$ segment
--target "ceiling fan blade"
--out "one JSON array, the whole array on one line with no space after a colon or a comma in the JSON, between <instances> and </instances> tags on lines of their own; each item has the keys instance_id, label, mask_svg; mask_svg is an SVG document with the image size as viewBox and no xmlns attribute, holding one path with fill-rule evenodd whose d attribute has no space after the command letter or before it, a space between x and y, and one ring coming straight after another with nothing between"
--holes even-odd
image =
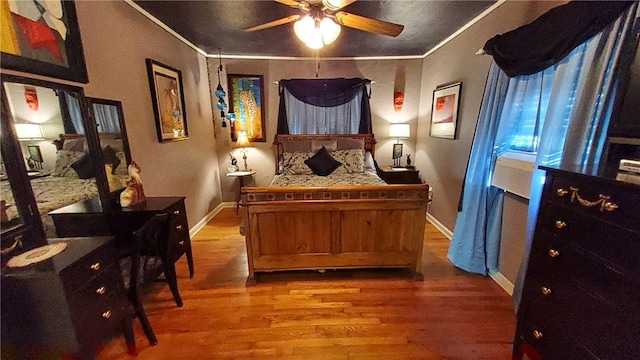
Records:
<instances>
[{"instance_id":1,"label":"ceiling fan blade","mask_svg":"<svg viewBox=\"0 0 640 360\"><path fill-rule=\"evenodd\" d=\"M304 11L308 11L310 7L308 3L306 1L292 0L273 0L284 5L299 9Z\"/></svg>"},{"instance_id":2,"label":"ceiling fan blade","mask_svg":"<svg viewBox=\"0 0 640 360\"><path fill-rule=\"evenodd\" d=\"M324 7L323 10L328 10L335 11L345 7L357 1L358 0L322 0L322 3Z\"/></svg>"},{"instance_id":3,"label":"ceiling fan blade","mask_svg":"<svg viewBox=\"0 0 640 360\"><path fill-rule=\"evenodd\" d=\"M338 11L334 15L337 23L345 26L364 31L395 37L399 35L404 30L404 25L397 24L370 18L342 11Z\"/></svg>"},{"instance_id":4,"label":"ceiling fan blade","mask_svg":"<svg viewBox=\"0 0 640 360\"><path fill-rule=\"evenodd\" d=\"M281 25L296 21L300 18L300 15L296 14L297 15L292 15L255 26L246 28L241 30L248 32L251 32L265 29Z\"/></svg>"}]
</instances>

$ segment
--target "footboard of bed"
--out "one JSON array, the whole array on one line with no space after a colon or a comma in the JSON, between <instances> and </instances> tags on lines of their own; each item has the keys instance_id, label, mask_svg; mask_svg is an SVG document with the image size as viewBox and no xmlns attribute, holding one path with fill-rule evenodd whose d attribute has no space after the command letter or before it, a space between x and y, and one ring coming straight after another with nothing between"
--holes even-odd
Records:
<instances>
[{"instance_id":1,"label":"footboard of bed","mask_svg":"<svg viewBox=\"0 0 640 360\"><path fill-rule=\"evenodd\" d=\"M429 186L425 184L412 185L383 185L332 187L328 188L314 187L245 187L241 189L241 204L243 210L249 271L248 284L255 283L255 272L287 270L392 267L406 267L413 271L416 279L422 279L421 266Z\"/></svg>"}]
</instances>

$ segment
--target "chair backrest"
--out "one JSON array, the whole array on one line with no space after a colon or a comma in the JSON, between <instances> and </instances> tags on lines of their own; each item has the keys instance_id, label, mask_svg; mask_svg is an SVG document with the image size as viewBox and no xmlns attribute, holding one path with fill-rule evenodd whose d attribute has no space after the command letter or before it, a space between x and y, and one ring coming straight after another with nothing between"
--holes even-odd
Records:
<instances>
[{"instance_id":1,"label":"chair backrest","mask_svg":"<svg viewBox=\"0 0 640 360\"><path fill-rule=\"evenodd\" d=\"M130 271L129 288L134 291L139 283L148 281L152 281L156 279L164 269L164 265L167 261L166 257L167 251L166 247L168 243L170 220L170 214L165 213L155 215L148 220L137 230L133 232L133 239L136 247L135 254L132 254L132 262Z\"/></svg>"}]
</instances>

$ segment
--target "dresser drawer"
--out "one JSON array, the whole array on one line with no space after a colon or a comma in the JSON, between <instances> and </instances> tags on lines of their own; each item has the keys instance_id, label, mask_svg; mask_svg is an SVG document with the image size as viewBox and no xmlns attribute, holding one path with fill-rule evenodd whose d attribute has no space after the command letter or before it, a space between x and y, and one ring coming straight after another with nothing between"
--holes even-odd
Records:
<instances>
[{"instance_id":1,"label":"dresser drawer","mask_svg":"<svg viewBox=\"0 0 640 360\"><path fill-rule=\"evenodd\" d=\"M186 234L181 234L178 238L172 239L169 245L168 257L170 262L176 262L182 255L186 253L187 250L190 246L190 239L188 233Z\"/></svg>"},{"instance_id":2,"label":"dresser drawer","mask_svg":"<svg viewBox=\"0 0 640 360\"><path fill-rule=\"evenodd\" d=\"M555 176L551 185L551 192L550 201L561 204L574 211L590 215L596 218L611 222L630 229L640 230L640 186L624 183L617 183L613 186L608 182L590 179L575 178L569 179Z\"/></svg>"},{"instance_id":3,"label":"dresser drawer","mask_svg":"<svg viewBox=\"0 0 640 360\"><path fill-rule=\"evenodd\" d=\"M599 221L596 217L569 210L565 207L551 204L540 215L537 226L550 232L562 242L568 242L601 259L609 265L640 278L640 232L634 232L607 222ZM637 219L640 223L640 212Z\"/></svg>"},{"instance_id":4,"label":"dresser drawer","mask_svg":"<svg viewBox=\"0 0 640 360\"><path fill-rule=\"evenodd\" d=\"M79 320L99 302L105 298L116 296L127 297L125 292L121 274L119 268L116 264L112 264L102 271L88 282L71 294L69 301L73 316Z\"/></svg>"},{"instance_id":5,"label":"dresser drawer","mask_svg":"<svg viewBox=\"0 0 640 360\"><path fill-rule=\"evenodd\" d=\"M172 206L166 209L171 215L171 237L176 238L188 232L189 230L186 213L184 205L184 201L179 201Z\"/></svg>"},{"instance_id":6,"label":"dresser drawer","mask_svg":"<svg viewBox=\"0 0 640 360\"><path fill-rule=\"evenodd\" d=\"M535 240L532 248L529 267L526 282L525 291L534 294L541 290L542 286L550 287L552 292L564 291L565 295L572 294L566 290L560 288L568 285L587 293L605 303L611 304L616 307L631 312L630 316L640 319L640 292L640 282L637 278L626 275L609 266L605 265L590 254L581 251L570 244L549 236L544 242ZM581 301L576 295L572 295L571 301Z\"/></svg>"},{"instance_id":7,"label":"dresser drawer","mask_svg":"<svg viewBox=\"0 0 640 360\"><path fill-rule=\"evenodd\" d=\"M123 319L132 315L133 311L125 296L119 296L112 292L110 296L105 297L94 303L92 308L87 310L83 317L82 321L76 323L76 327L78 336L82 342L89 343L94 343L98 339L103 339L120 327Z\"/></svg>"},{"instance_id":8,"label":"dresser drawer","mask_svg":"<svg viewBox=\"0 0 640 360\"><path fill-rule=\"evenodd\" d=\"M117 256L115 248L109 244L98 248L88 254L73 264L61 271L61 277L67 291L71 292L78 289L97 275L106 268L115 263Z\"/></svg>"}]
</instances>

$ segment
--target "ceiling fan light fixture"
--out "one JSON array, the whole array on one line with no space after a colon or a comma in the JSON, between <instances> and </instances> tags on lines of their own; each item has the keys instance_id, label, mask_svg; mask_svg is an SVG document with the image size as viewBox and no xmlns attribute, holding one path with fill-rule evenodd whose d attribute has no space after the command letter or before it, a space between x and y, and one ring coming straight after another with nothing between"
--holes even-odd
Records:
<instances>
[{"instance_id":1,"label":"ceiling fan light fixture","mask_svg":"<svg viewBox=\"0 0 640 360\"><path fill-rule=\"evenodd\" d=\"M294 31L297 37L302 41L306 43L310 37L315 27L315 23L312 17L306 16L301 19L295 22L294 27Z\"/></svg>"},{"instance_id":2,"label":"ceiling fan light fixture","mask_svg":"<svg viewBox=\"0 0 640 360\"><path fill-rule=\"evenodd\" d=\"M320 23L320 29L322 34L322 38L325 45L331 44L336 40L340 33L341 27L331 19L325 16Z\"/></svg>"},{"instance_id":3,"label":"ceiling fan light fixture","mask_svg":"<svg viewBox=\"0 0 640 360\"><path fill-rule=\"evenodd\" d=\"M339 0L322 0L322 2L323 6L330 10L334 11L340 9L341 7L341 1Z\"/></svg>"}]
</instances>

